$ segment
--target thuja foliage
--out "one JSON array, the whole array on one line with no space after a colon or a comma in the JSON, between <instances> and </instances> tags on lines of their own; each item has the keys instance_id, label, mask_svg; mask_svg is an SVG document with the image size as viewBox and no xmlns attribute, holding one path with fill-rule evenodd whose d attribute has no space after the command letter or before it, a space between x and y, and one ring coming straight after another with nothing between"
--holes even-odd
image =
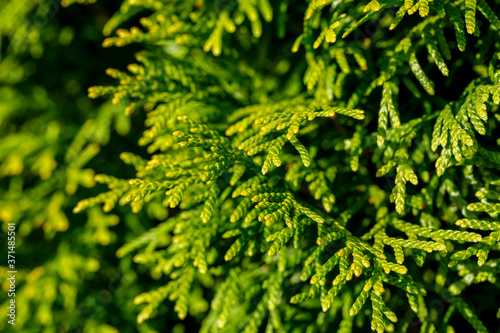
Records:
<instances>
[{"instance_id":1,"label":"thuja foliage","mask_svg":"<svg viewBox=\"0 0 500 333\"><path fill-rule=\"evenodd\" d=\"M176 321L170 318L173 310L189 331L212 332L343 332L360 331L393 332L498 332L500 312L499 304L500 182L499 115L500 93L500 26L498 1L396 0L379 1L319 0L175 1L127 0L103 27L103 46L127 49L138 43L141 48L126 70L110 68L106 72L117 83L89 88L89 98L108 97L119 111L113 117L129 116L133 128L143 132L136 137L137 146L109 148L110 154L122 158L122 169L134 170L134 176L126 179L116 168L95 167L97 174L85 184L99 183L100 193L77 202L72 212L88 212L89 226L112 229L116 221L109 212L139 221L125 226L116 255L122 265L153 279L134 285L140 289L133 300L138 330L172 331ZM103 109L91 124L110 127Z\"/></svg>"},{"instance_id":2,"label":"thuja foliage","mask_svg":"<svg viewBox=\"0 0 500 333\"><path fill-rule=\"evenodd\" d=\"M499 235L497 218L500 156L494 134L500 118L495 112L500 102L499 33L498 5L480 1L375 1L365 2L315 0L304 2L262 0L234 2L182 1L126 1L104 29L109 36L102 45L122 47L135 42L145 46L125 72L110 68L107 73L118 81L116 85L89 88L90 97L111 96L113 103L124 103L126 115L146 113L145 129L138 143L149 155L120 154L123 161L136 169L136 177L127 180L100 173L94 180L107 185L108 191L77 203L75 213L102 203L105 213L117 205L130 205L132 211L153 210L159 225L125 243L116 254L148 267L158 284L134 298L141 311L137 318L139 323L156 316L161 305L169 302L182 320L189 314L201 320L201 331L294 331L326 331L337 326L341 332L368 325L375 331L411 330L416 321L423 331L453 331L454 316L462 316L475 331L487 332L484 322L494 319L476 312L465 291L471 284L490 284L483 290L487 306L496 307ZM451 296L438 310L428 305L445 287ZM123 22L138 15L141 26L115 30Z\"/></svg>"},{"instance_id":3,"label":"thuja foliage","mask_svg":"<svg viewBox=\"0 0 500 333\"><path fill-rule=\"evenodd\" d=\"M124 135L130 131L130 119L123 114L121 106L105 103L101 105L94 104L86 97L86 88L99 77L101 59L93 58L88 46L99 42L100 32L91 15L78 19L62 16L79 14L79 10L65 10L55 1L0 1L0 219L2 227L0 239L2 259L0 265L1 286L0 301L0 332L119 332L115 323L118 317L123 327L135 323L134 313L123 306L119 313L112 310L116 303L123 303L122 298L131 299L141 290L119 285L118 281L134 281L136 275L125 266L120 269L100 247L116 242L117 233L109 229L118 222L118 215L106 215L97 209L89 211L86 220L70 212L78 200L93 194L81 190L95 185L94 172L88 165L93 162L93 168L102 163L102 149L111 139L112 134ZM8 267L7 224L16 225L15 268ZM16 312L15 325L9 323L11 285L7 279L15 271L15 296ZM124 149L124 145L114 143L114 149ZM114 286L111 294L109 285ZM103 304L109 311L103 311Z\"/></svg>"}]
</instances>

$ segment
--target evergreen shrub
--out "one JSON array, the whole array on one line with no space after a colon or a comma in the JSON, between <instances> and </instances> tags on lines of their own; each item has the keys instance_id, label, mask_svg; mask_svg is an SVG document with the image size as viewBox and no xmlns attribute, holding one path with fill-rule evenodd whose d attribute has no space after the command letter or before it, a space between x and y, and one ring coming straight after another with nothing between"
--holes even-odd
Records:
<instances>
[{"instance_id":1,"label":"evergreen shrub","mask_svg":"<svg viewBox=\"0 0 500 333\"><path fill-rule=\"evenodd\" d=\"M500 332L500 244L500 112L500 1L472 0L308 0L124 0L102 27L104 49L97 54L80 54L83 67L89 61L116 67L105 71L114 81L80 79L84 71L69 75L78 86L88 82L88 96L98 103L70 100L80 114L68 125L65 105L36 92L34 101L22 97L20 88L2 76L1 132L0 171L3 186L0 213L4 226L15 219L27 260L43 248L50 249L41 261L29 265L19 260L19 321L33 332L81 329L85 332L368 332ZM16 1L0 5L0 18L6 17ZM82 315L82 303L97 307L91 317ZM75 11L105 6L101 3L69 7ZM103 281L116 280L117 287L102 289ZM5 51L18 61L20 53ZM62 1L66 5L92 1ZM18 120L22 111L31 119ZM89 30L100 24L85 22ZM30 53L42 48L33 43ZM13 37L14 27L4 29Z\"/></svg>"}]
</instances>

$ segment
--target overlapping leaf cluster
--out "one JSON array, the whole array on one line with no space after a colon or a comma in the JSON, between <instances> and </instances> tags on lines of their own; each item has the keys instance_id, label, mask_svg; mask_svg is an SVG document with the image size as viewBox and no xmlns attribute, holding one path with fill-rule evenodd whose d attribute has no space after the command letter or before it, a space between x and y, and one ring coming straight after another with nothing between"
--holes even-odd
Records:
<instances>
[{"instance_id":1,"label":"overlapping leaf cluster","mask_svg":"<svg viewBox=\"0 0 500 333\"><path fill-rule=\"evenodd\" d=\"M105 26L103 46L124 47L138 42L144 48L126 70L110 69L106 72L117 81L116 85L89 88L90 98L106 96L144 132L137 141L142 150L131 152L116 151L125 164L135 168L135 177L126 180L104 169L93 180L109 187L100 194L80 201L73 211L108 212L125 205L148 226L152 220L155 226L126 239L116 254L124 266L135 262L139 271L146 269L154 281L134 299L139 327L161 326L169 309L204 332L295 332L372 330L377 332L440 331L452 332L466 326L480 332L495 331L498 321L489 315L499 294L498 279L500 164L498 133L500 93L500 26L498 1L396 0L358 2L325 0L180 1L128 0ZM88 222L96 231L116 223L109 219L101 224ZM102 126L106 121L103 116L95 121ZM98 236L102 245L110 238Z\"/></svg>"},{"instance_id":2,"label":"overlapping leaf cluster","mask_svg":"<svg viewBox=\"0 0 500 333\"><path fill-rule=\"evenodd\" d=\"M496 113L500 101L499 36L500 22L494 12L499 6L481 1L371 1L367 3L322 0L278 2L272 5L265 0L238 2L124 2L121 12L110 20L105 33L146 7L154 13L140 20L143 27L116 31L116 36L105 39L104 46L143 43L149 50L137 55L138 64L129 65L130 74L112 70L108 73L121 81L117 86L91 88L90 97L113 94L113 101L129 103L126 112L146 110L146 129L138 144L148 146L148 158L122 153L122 159L136 168L136 178L124 180L101 174L95 180L108 185L109 191L78 203L75 212L103 202L105 212L118 205L130 204L135 213L143 208L155 211L160 224L122 247L116 255L125 258L134 251L133 261L148 266L160 287L138 295L134 303L145 304L138 317L139 322L153 317L164 302L172 301L179 318L203 318L201 332L257 332L262 325L269 331L323 331L336 326L342 333L369 324L374 331L411 331L416 324L423 330L453 331L452 319L457 311L477 332L488 330L469 302L466 288L475 283L492 283L488 290L497 296L497 258L490 254L498 250L498 170L500 160L495 135L500 119ZM451 295L439 313L428 305L444 289ZM303 15L303 27L285 18ZM291 59L288 49L299 54ZM205 289L217 291L206 297ZM478 263L468 259L476 255Z\"/></svg>"}]
</instances>

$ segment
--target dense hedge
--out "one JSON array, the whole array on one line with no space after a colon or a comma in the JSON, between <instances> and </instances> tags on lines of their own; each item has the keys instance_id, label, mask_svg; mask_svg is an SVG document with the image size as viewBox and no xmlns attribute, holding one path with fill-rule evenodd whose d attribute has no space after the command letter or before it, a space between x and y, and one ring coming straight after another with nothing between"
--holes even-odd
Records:
<instances>
[{"instance_id":1,"label":"dense hedge","mask_svg":"<svg viewBox=\"0 0 500 333\"><path fill-rule=\"evenodd\" d=\"M16 326L8 322L10 296L1 296L0 329L27 332L367 332L499 332L500 169L499 129L500 79L500 1L396 0L365 1L339 0L183 0L128 0L120 2L20 0L0 3L0 217L4 236L10 224L16 225ZM6 254L0 268L6 278L9 270ZM5 277L1 288L10 290Z\"/></svg>"}]
</instances>

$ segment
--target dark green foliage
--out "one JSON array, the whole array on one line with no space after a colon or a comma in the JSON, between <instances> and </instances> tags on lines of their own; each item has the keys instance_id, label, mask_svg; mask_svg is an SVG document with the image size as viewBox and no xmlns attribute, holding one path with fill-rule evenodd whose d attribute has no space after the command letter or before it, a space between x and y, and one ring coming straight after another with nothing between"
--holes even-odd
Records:
<instances>
[{"instance_id":1,"label":"dark green foliage","mask_svg":"<svg viewBox=\"0 0 500 333\"><path fill-rule=\"evenodd\" d=\"M133 1L125 1L104 27L104 47L142 47L126 70L112 69L105 71L117 84L90 87L90 98L110 97L112 105L106 104L78 131L66 155L73 165L67 184L54 184L62 200L80 185L96 186L100 193L85 196L74 206L73 213L87 212L87 226L97 244L119 244L116 255L129 274L152 279L148 284L134 281L134 306L123 305L124 318L136 315L137 329L145 332L179 330L207 332L349 332L353 331L400 332L450 332L459 331L498 332L498 253L500 241L500 142L498 138L500 93L499 1L395 0L362 2L317 0L303 1L201 1ZM109 142L112 122L120 135L128 133L130 120L136 144L108 146L107 155L120 158L134 174L127 178L119 168L96 165L97 176L82 166L99 158L97 145ZM15 175L20 174L18 156L4 150L2 176L11 177L7 195L15 195ZM51 181L50 154L42 152L35 160L23 160L22 165L33 165L45 186ZM35 131L15 129L5 138L14 151L16 134ZM24 199L38 187L31 185L21 191ZM117 213L127 224L115 226L118 221Z\"/></svg>"}]
</instances>

